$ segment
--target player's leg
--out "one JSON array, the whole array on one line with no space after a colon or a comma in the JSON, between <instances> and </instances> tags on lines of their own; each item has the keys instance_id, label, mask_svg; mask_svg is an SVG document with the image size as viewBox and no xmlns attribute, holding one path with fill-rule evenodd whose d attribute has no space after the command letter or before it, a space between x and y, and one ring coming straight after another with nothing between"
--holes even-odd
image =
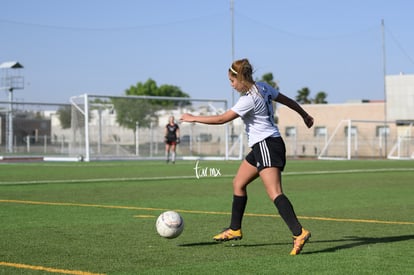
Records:
<instances>
[{"instance_id":1,"label":"player's leg","mask_svg":"<svg viewBox=\"0 0 414 275\"><path fill-rule=\"evenodd\" d=\"M283 170L286 163L285 152L285 144L281 138L269 138L258 143L253 149L256 155L259 169L259 174L263 182L266 191L269 197L274 203L279 212L280 215L286 223L293 234L294 235L299 235L301 231L302 227L297 219L296 215L290 202L287 197L283 194L282 185L281 173Z\"/></svg>"},{"instance_id":2,"label":"player's leg","mask_svg":"<svg viewBox=\"0 0 414 275\"><path fill-rule=\"evenodd\" d=\"M293 206L287 197L283 194L281 180L281 173L279 168L273 167L268 168L264 169L260 172L260 177L262 178L265 188L269 197L274 203L280 215L287 225L292 233L294 241L292 250L290 255L295 255L299 254L307 240L311 237L311 233L302 227L295 213Z\"/></svg>"},{"instance_id":3,"label":"player's leg","mask_svg":"<svg viewBox=\"0 0 414 275\"><path fill-rule=\"evenodd\" d=\"M237 196L247 196L247 185L259 176L258 172L255 166L251 165L247 160L243 160L234 178L233 179L233 194Z\"/></svg>"},{"instance_id":4,"label":"player's leg","mask_svg":"<svg viewBox=\"0 0 414 275\"><path fill-rule=\"evenodd\" d=\"M171 144L171 157L172 163L175 163L176 157L176 144L177 143L173 142Z\"/></svg>"},{"instance_id":5,"label":"player's leg","mask_svg":"<svg viewBox=\"0 0 414 275\"><path fill-rule=\"evenodd\" d=\"M292 205L288 198L283 194L281 173L283 170L286 162L285 153L285 145L282 138L269 138L259 144L260 150L255 150L259 164L260 176L264 184L267 194L277 208L280 215L289 228L293 235L294 242L294 246L291 252L291 255L299 254L305 243L310 237L310 232L302 228L302 226L298 220ZM266 154L262 154L262 152L266 152Z\"/></svg>"},{"instance_id":6,"label":"player's leg","mask_svg":"<svg viewBox=\"0 0 414 275\"><path fill-rule=\"evenodd\" d=\"M238 240L242 238L241 226L243 217L247 202L247 185L259 176L256 167L251 164L245 160L243 160L240 166L236 175L233 180L233 191L232 212L230 226L226 229L220 233L213 237L214 240L219 241Z\"/></svg>"},{"instance_id":7,"label":"player's leg","mask_svg":"<svg viewBox=\"0 0 414 275\"><path fill-rule=\"evenodd\" d=\"M300 235L302 227L297 218L292 205L287 197L283 194L282 190L281 179L281 173L279 168L273 167L269 167L260 171L260 176L262 180L269 198L273 201L275 205L278 210L280 215L288 226L294 236Z\"/></svg>"},{"instance_id":8,"label":"player's leg","mask_svg":"<svg viewBox=\"0 0 414 275\"><path fill-rule=\"evenodd\" d=\"M170 154L170 145L168 141L167 140L165 147L165 154L167 164L169 162Z\"/></svg>"},{"instance_id":9,"label":"player's leg","mask_svg":"<svg viewBox=\"0 0 414 275\"><path fill-rule=\"evenodd\" d=\"M275 167L267 167L259 172L259 174L261 178L264 185L266 191L269 197L273 202L276 197L277 197L283 193L281 181L281 173L279 168Z\"/></svg>"},{"instance_id":10,"label":"player's leg","mask_svg":"<svg viewBox=\"0 0 414 275\"><path fill-rule=\"evenodd\" d=\"M240 229L242 220L247 202L247 185L251 182L258 177L258 172L255 166L253 166L245 160L243 160L233 180L233 193L232 216L230 228L235 229Z\"/></svg>"}]
</instances>

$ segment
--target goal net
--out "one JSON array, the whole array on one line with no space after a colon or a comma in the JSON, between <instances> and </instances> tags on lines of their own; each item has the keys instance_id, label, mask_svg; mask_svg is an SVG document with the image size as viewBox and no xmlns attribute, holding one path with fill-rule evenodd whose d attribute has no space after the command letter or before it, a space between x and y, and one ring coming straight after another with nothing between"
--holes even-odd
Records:
<instances>
[{"instance_id":1,"label":"goal net","mask_svg":"<svg viewBox=\"0 0 414 275\"><path fill-rule=\"evenodd\" d=\"M243 136L243 126L239 120L223 125L208 125L193 123L179 123L179 119L182 113L188 112L197 115L210 115L224 113L227 109L227 100L221 100L143 96L108 96L83 94L71 98L72 112L71 122L72 140L70 148L71 155L79 157L86 161L104 159L165 159L165 146L164 142L165 128L170 116L174 117L180 128L180 143L176 148L177 159L241 159L246 146Z\"/></svg>"},{"instance_id":2,"label":"goal net","mask_svg":"<svg viewBox=\"0 0 414 275\"><path fill-rule=\"evenodd\" d=\"M341 120L338 124L330 136L329 136L325 145L318 156L319 159L342 159L371 158L387 158L391 147L398 141L399 137L398 129L395 122L387 121L352 120Z\"/></svg>"},{"instance_id":3,"label":"goal net","mask_svg":"<svg viewBox=\"0 0 414 275\"><path fill-rule=\"evenodd\" d=\"M398 137L391 150L388 156L389 159L414 159L414 142L413 129L413 125L411 122L411 124L400 127Z\"/></svg>"}]
</instances>

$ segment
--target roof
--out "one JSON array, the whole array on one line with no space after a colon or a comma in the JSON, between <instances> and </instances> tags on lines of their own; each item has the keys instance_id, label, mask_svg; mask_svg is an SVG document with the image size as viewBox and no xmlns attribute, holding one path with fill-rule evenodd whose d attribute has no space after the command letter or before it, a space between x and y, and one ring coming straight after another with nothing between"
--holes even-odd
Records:
<instances>
[{"instance_id":1,"label":"roof","mask_svg":"<svg viewBox=\"0 0 414 275\"><path fill-rule=\"evenodd\" d=\"M11 61L7 62L4 62L0 64L0 68L2 69L5 68L9 68L14 69L23 68L23 67L19 62L15 61Z\"/></svg>"}]
</instances>

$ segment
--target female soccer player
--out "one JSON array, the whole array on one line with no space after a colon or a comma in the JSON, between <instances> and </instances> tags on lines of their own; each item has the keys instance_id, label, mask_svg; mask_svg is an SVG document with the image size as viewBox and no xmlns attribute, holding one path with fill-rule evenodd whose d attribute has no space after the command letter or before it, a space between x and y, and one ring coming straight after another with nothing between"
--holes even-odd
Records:
<instances>
[{"instance_id":1,"label":"female soccer player","mask_svg":"<svg viewBox=\"0 0 414 275\"><path fill-rule=\"evenodd\" d=\"M171 160L173 164L175 163L176 155L176 145L179 143L180 139L180 132L178 124L176 123L175 122L174 116L170 116L169 118L169 122L165 127L165 141L166 147L165 145L166 162L168 163L170 160L170 150L171 152Z\"/></svg>"},{"instance_id":2,"label":"female soccer player","mask_svg":"<svg viewBox=\"0 0 414 275\"><path fill-rule=\"evenodd\" d=\"M248 59L242 59L233 62L228 71L229 79L232 87L240 93L240 98L234 106L223 114L207 116L196 116L186 113L181 116L181 122L195 122L205 124L224 124L239 117L243 120L248 137L248 144L251 150L242 162L233 181L233 196L231 222L229 227L212 238L217 241L242 240L242 220L247 202L247 185L260 176L269 197L277 208L279 213L293 234L293 248L289 254L297 255L311 236L310 232L303 228L298 220L291 203L282 191L281 174L285 166L286 160L285 144L281 137L279 130L274 121L274 113L272 101L281 103L296 111L303 119L308 128L312 127L314 120L297 102L279 92L279 88L274 88L265 82L254 82L253 77L253 69Z\"/></svg>"}]
</instances>

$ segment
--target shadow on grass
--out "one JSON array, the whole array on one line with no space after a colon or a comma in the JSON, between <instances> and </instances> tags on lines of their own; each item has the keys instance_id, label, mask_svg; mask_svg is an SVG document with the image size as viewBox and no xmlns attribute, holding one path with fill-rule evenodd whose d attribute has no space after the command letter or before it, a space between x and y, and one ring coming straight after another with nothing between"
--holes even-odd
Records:
<instances>
[{"instance_id":1,"label":"shadow on grass","mask_svg":"<svg viewBox=\"0 0 414 275\"><path fill-rule=\"evenodd\" d=\"M319 240L313 242L311 238L309 242L306 246L305 250L313 243L334 243L347 242L344 244L338 245L320 250L312 251L308 252L304 251L300 254L307 254L328 253L335 252L339 250L346 249L350 249L355 247L367 245L372 244L391 243L412 240L414 240L414 235L403 235L401 236L379 237L368 237L346 236L341 239L331 240ZM273 243L267 243L245 244L238 242L225 242L226 246L245 247L277 246L290 244L293 242ZM177 246L186 247L201 246L205 246L222 244L224 243L212 241L210 242L202 242L194 243L180 244Z\"/></svg>"},{"instance_id":2,"label":"shadow on grass","mask_svg":"<svg viewBox=\"0 0 414 275\"><path fill-rule=\"evenodd\" d=\"M236 241L232 241L220 242L212 241L210 242L203 242L195 243L179 244L178 246L186 247L199 246L216 245L220 245L230 247L253 247L270 246L285 245L290 244L293 242L285 243L266 243L246 244L242 243L244 242Z\"/></svg>"},{"instance_id":3,"label":"shadow on grass","mask_svg":"<svg viewBox=\"0 0 414 275\"><path fill-rule=\"evenodd\" d=\"M307 254L326 253L335 252L339 250L346 249L350 249L355 247L367 245L372 244L391 243L405 241L410 240L414 240L414 235L403 235L401 236L379 237L364 237L350 236L346 236L342 239L334 240L327 240L315 241L315 243L325 243L344 242L348 242L345 244L336 246L320 250L307 252L303 252L300 254ZM312 240L309 242L312 243Z\"/></svg>"},{"instance_id":4,"label":"shadow on grass","mask_svg":"<svg viewBox=\"0 0 414 275\"><path fill-rule=\"evenodd\" d=\"M202 246L216 245L221 243L217 242L213 241L215 242L210 241L212 242L205 242L191 243L183 244L179 244L176 246L185 247Z\"/></svg>"}]
</instances>

